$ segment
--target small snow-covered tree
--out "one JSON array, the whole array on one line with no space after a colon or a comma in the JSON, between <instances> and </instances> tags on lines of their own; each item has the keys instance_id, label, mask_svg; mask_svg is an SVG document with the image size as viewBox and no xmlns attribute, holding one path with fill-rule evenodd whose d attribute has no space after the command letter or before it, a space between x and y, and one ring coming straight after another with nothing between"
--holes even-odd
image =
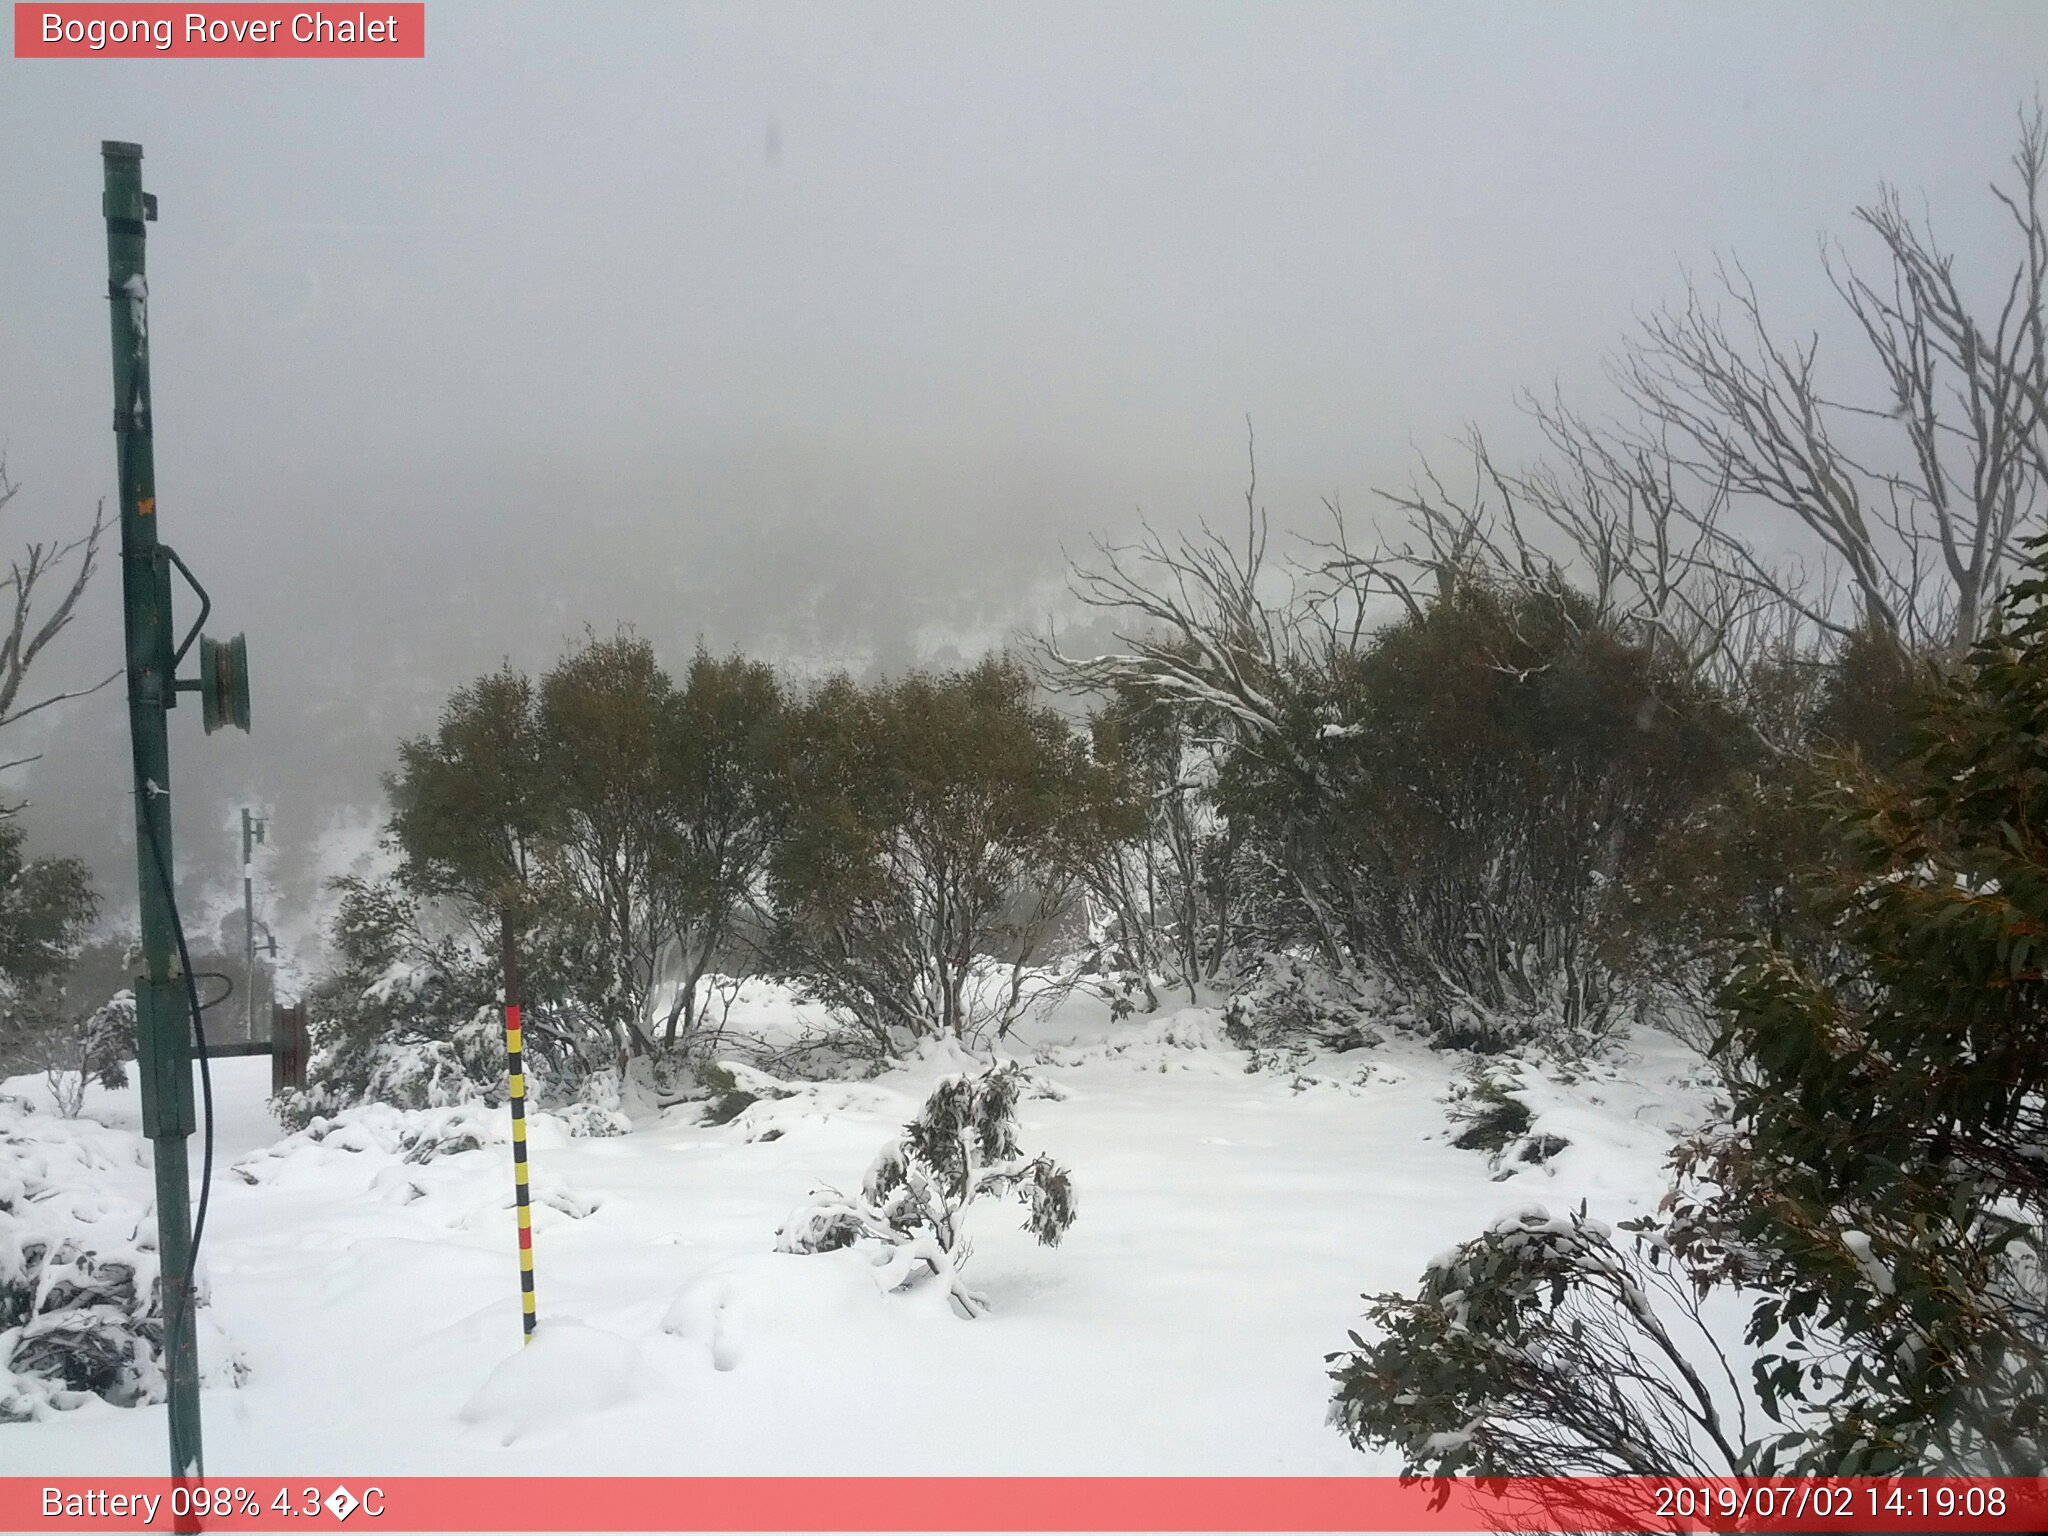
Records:
<instances>
[{"instance_id":1,"label":"small snow-covered tree","mask_svg":"<svg viewBox=\"0 0 2048 1536\"><path fill-rule=\"evenodd\" d=\"M913 1120L881 1150L867 1172L859 1198L850 1199L830 1190L793 1214L778 1232L777 1251L810 1254L870 1243L877 1245L882 1286L893 1291L929 1275L944 1283L960 1315L971 1318L989 1310L986 1297L966 1286L959 1275L971 1252L963 1221L975 1201L1015 1193L1027 1207L1025 1227L1044 1246L1057 1246L1076 1217L1071 1175L1042 1153L1028 1158L1021 1153L1015 1109L1026 1082L1022 1068L1008 1063L974 1077L952 1076L941 1081Z\"/></svg>"},{"instance_id":2,"label":"small snow-covered tree","mask_svg":"<svg viewBox=\"0 0 2048 1536\"><path fill-rule=\"evenodd\" d=\"M350 876L330 883L340 900L327 935L333 962L307 994L314 1048L305 1091L287 1089L272 1106L289 1129L357 1103L382 1102L410 1108L501 1098L506 1069L498 994L501 959L487 948L487 935L447 921L451 908L435 905L394 879L368 880ZM521 937L519 966L525 1004L526 1066L531 1088L543 1102L554 1092L570 1095L611 1057L611 1041L600 1019L582 1002L591 968L582 958L588 938L570 926L531 924Z\"/></svg>"},{"instance_id":3,"label":"small snow-covered tree","mask_svg":"<svg viewBox=\"0 0 2048 1536\"><path fill-rule=\"evenodd\" d=\"M88 1084L95 1083L112 1090L127 1087L126 1059L135 1049L135 1004L132 990L123 990L88 1016L61 1031L52 1041L44 1074L59 1116L73 1119L81 1113Z\"/></svg>"}]
</instances>

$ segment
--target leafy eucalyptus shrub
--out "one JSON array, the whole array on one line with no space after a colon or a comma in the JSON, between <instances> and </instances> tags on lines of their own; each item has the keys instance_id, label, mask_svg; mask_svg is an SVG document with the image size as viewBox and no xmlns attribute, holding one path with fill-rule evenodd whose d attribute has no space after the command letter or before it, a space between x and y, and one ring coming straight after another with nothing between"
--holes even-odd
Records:
<instances>
[{"instance_id":1,"label":"leafy eucalyptus shrub","mask_svg":"<svg viewBox=\"0 0 2048 1536\"><path fill-rule=\"evenodd\" d=\"M885 1145L869 1168L857 1200L829 1191L792 1215L778 1232L778 1252L814 1253L861 1245L873 1247L885 1289L896 1289L928 1277L945 1286L960 1316L978 1316L988 1309L987 1297L967 1287L960 1274L972 1251L964 1220L975 1203L1014 1196L1026 1207L1025 1228L1044 1246L1057 1246L1076 1218L1076 1204L1071 1175L1045 1155L1023 1155L1015 1110L1028 1082L1022 1068L1010 1063L977 1075L943 1078L902 1134Z\"/></svg>"}]
</instances>

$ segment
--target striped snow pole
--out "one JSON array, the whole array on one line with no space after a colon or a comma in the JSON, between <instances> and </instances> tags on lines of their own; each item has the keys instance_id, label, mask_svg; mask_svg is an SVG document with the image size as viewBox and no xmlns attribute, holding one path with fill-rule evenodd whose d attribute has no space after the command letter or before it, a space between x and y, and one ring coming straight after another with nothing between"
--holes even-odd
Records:
<instances>
[{"instance_id":1,"label":"striped snow pole","mask_svg":"<svg viewBox=\"0 0 2048 1536\"><path fill-rule=\"evenodd\" d=\"M509 1064L509 1081L522 1304L524 1341L530 1341L536 1327L529 1175L527 1157L522 1031L519 1005L507 1003L506 1010L506 1034Z\"/></svg>"}]
</instances>

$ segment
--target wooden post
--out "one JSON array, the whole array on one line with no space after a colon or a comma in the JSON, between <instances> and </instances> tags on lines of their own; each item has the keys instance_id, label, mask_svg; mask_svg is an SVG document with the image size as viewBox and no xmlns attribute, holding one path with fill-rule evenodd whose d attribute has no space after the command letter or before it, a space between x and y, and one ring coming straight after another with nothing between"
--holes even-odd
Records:
<instances>
[{"instance_id":1,"label":"wooden post","mask_svg":"<svg viewBox=\"0 0 2048 1536\"><path fill-rule=\"evenodd\" d=\"M273 1005L271 1037L272 1093L276 1094L286 1087L303 1090L305 1086L309 1040L305 1009L303 1004L288 1007Z\"/></svg>"}]
</instances>

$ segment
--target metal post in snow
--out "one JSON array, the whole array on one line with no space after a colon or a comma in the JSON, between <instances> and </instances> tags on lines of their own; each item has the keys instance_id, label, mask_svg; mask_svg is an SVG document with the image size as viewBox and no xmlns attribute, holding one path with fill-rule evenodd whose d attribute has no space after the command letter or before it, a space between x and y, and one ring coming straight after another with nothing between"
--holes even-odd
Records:
<instances>
[{"instance_id":1,"label":"metal post in snow","mask_svg":"<svg viewBox=\"0 0 2048 1536\"><path fill-rule=\"evenodd\" d=\"M141 146L111 140L102 144L119 493L127 687L132 741L143 967L134 987L143 1130L153 1146L172 1476L197 1476L202 1468L194 1303L190 1277L191 1220L187 1140L195 1128L190 1018L175 955L169 870L173 867L167 713L175 698L170 569L157 534L149 376L144 224L155 217L155 200L141 190Z\"/></svg>"},{"instance_id":2,"label":"metal post in snow","mask_svg":"<svg viewBox=\"0 0 2048 1536\"><path fill-rule=\"evenodd\" d=\"M221 644L201 634L211 603L185 563L161 537L154 480L145 225L156 218L156 200L142 190L140 145L104 140L102 152L120 525L125 659L134 781L142 960L135 982L138 1079L144 1135L153 1142L162 1332L172 1476L183 1481L203 1474L193 1282L195 1242L186 1141L196 1128L192 1065L201 1025L195 985L185 971L174 893L167 714L181 691L197 692L206 733L228 725L246 731L250 722L246 643L240 634ZM174 639L171 575L175 568L199 602L198 617L182 639ZM177 666L196 643L199 657L198 677L178 681Z\"/></svg>"},{"instance_id":3,"label":"metal post in snow","mask_svg":"<svg viewBox=\"0 0 2048 1536\"><path fill-rule=\"evenodd\" d=\"M241 811L241 846L245 915L245 1037L252 1040L256 1037L255 1022L256 996L256 962L255 921L253 911L253 844L263 841L263 819L253 817L249 809L245 806Z\"/></svg>"}]
</instances>

